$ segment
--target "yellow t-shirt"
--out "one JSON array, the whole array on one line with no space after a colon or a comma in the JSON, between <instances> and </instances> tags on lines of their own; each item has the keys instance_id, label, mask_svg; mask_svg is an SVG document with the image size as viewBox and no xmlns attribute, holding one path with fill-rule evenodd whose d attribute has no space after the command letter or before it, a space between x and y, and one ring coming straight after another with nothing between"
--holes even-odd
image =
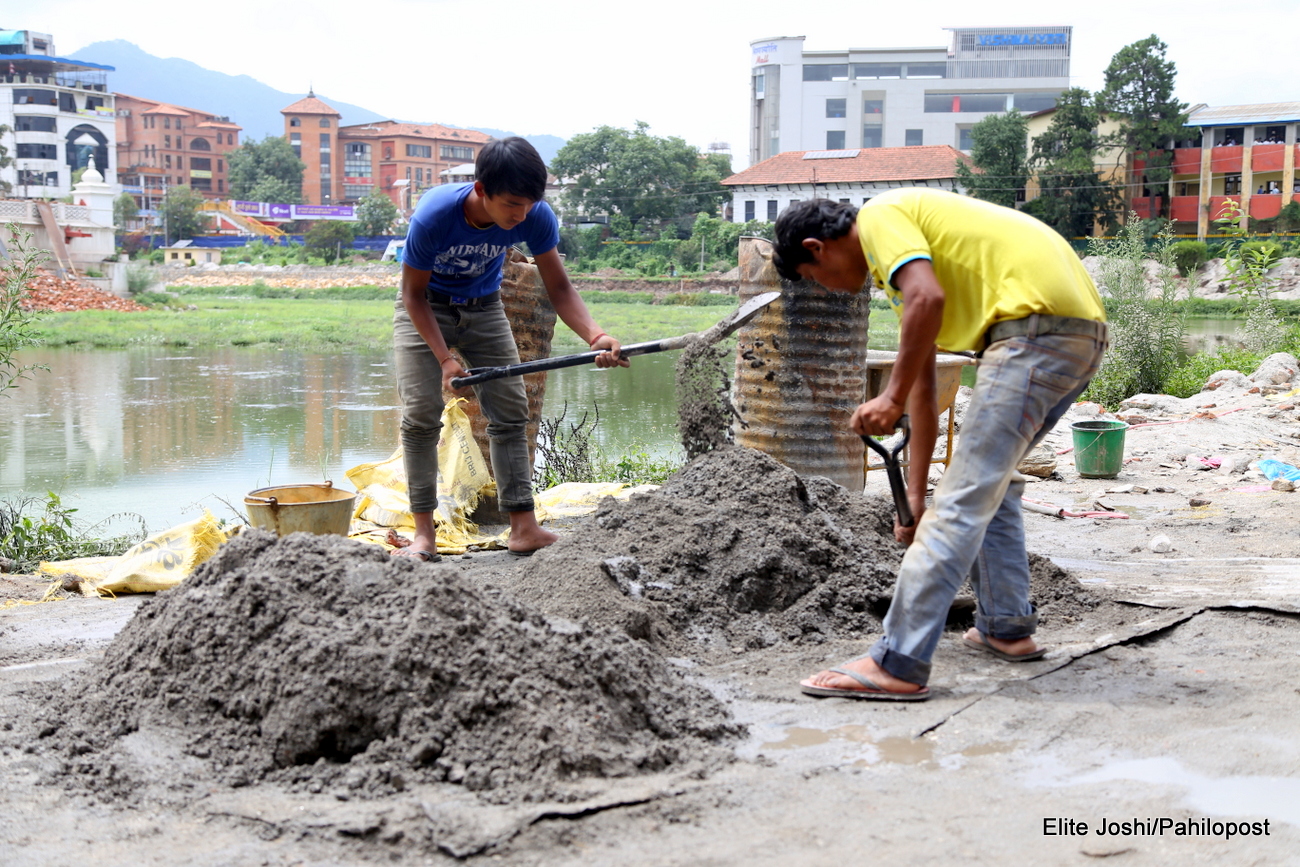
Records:
<instances>
[{"instance_id":1,"label":"yellow t-shirt","mask_svg":"<svg viewBox=\"0 0 1300 867\"><path fill-rule=\"evenodd\" d=\"M888 191L862 206L857 219L859 238L875 283L883 288L897 315L902 316L902 295L891 283L896 270L919 257L930 260L945 294L943 321L935 343L944 350L982 350L984 333L996 322L1023 318L1035 313L1105 321L1104 309L1096 287L1073 250L1057 232L1039 220L1015 210L946 191L922 188L908 188Z\"/></svg>"}]
</instances>

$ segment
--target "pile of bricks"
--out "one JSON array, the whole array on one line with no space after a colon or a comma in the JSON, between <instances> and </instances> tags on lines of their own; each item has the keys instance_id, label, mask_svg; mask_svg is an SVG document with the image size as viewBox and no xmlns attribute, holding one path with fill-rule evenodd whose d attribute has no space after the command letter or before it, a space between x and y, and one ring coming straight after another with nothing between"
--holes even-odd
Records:
<instances>
[{"instance_id":1,"label":"pile of bricks","mask_svg":"<svg viewBox=\"0 0 1300 867\"><path fill-rule=\"evenodd\" d=\"M369 274L361 275L341 274L337 276L313 277L259 273L253 274L224 272L215 274L194 274L166 280L166 285L178 287L248 286L260 282L269 287L297 289L318 289L334 287L348 287L397 285L397 274Z\"/></svg>"},{"instance_id":2,"label":"pile of bricks","mask_svg":"<svg viewBox=\"0 0 1300 867\"><path fill-rule=\"evenodd\" d=\"M27 291L20 303L23 309L56 312L65 312L87 310L111 310L127 312L143 311L149 309L135 302L95 288L82 285L73 280L61 279L43 271L27 283Z\"/></svg>"}]
</instances>

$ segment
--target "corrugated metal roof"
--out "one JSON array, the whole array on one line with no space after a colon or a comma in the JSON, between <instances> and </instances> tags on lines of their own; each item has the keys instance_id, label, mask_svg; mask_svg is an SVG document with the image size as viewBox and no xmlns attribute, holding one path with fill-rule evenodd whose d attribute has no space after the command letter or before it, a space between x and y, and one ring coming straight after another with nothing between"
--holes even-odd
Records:
<instances>
[{"instance_id":1,"label":"corrugated metal roof","mask_svg":"<svg viewBox=\"0 0 1300 867\"><path fill-rule=\"evenodd\" d=\"M722 181L724 185L750 185L805 184L814 180L818 183L914 180L955 178L957 161L967 159L962 152L948 145L886 148L865 148L850 157L806 160L805 154L823 154L827 151L789 151L759 163Z\"/></svg>"},{"instance_id":2,"label":"corrugated metal roof","mask_svg":"<svg viewBox=\"0 0 1300 867\"><path fill-rule=\"evenodd\" d=\"M1191 113L1188 122L1189 126L1220 126L1241 124L1278 123L1294 122L1300 119L1300 102L1280 102L1274 103L1253 104L1202 108Z\"/></svg>"}]
</instances>

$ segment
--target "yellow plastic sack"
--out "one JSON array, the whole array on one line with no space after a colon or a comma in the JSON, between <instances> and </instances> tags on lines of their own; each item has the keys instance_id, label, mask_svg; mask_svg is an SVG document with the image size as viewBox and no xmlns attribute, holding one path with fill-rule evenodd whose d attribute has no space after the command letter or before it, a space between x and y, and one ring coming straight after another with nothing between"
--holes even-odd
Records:
<instances>
[{"instance_id":1,"label":"yellow plastic sack","mask_svg":"<svg viewBox=\"0 0 1300 867\"><path fill-rule=\"evenodd\" d=\"M206 510L201 518L156 534L118 556L81 558L65 561L41 562L37 574L61 577L71 575L80 579L80 591L87 596L109 596L122 593L156 592L176 586L200 564L213 555L230 536L214 516Z\"/></svg>"},{"instance_id":2,"label":"yellow plastic sack","mask_svg":"<svg viewBox=\"0 0 1300 867\"><path fill-rule=\"evenodd\" d=\"M487 548L504 547L506 535L486 536L469 517L484 496L496 491L482 452L474 439L470 422L461 406L466 400L457 398L446 405L442 416L443 430L438 446L437 501L435 509L438 551L444 553L462 553L472 546ZM409 493L401 448L383 462L361 464L347 471L347 477L359 493L351 535L355 537L372 536L389 529L408 536L414 532L414 523L409 507Z\"/></svg>"}]
</instances>

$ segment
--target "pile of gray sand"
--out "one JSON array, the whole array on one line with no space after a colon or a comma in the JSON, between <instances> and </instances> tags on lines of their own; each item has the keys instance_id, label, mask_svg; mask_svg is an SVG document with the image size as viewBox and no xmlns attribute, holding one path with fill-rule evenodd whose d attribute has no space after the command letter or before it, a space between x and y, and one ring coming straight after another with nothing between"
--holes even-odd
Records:
<instances>
[{"instance_id":1,"label":"pile of gray sand","mask_svg":"<svg viewBox=\"0 0 1300 867\"><path fill-rule=\"evenodd\" d=\"M79 683L64 686L42 720L44 743L65 753L64 770L99 790L133 791L123 766L113 758L115 744L145 736L164 739L221 783L238 785L267 780L310 791L333 790L374 797L422 783L457 783L495 802L583 797L581 779L707 767L726 758L738 730L721 704L640 642L555 620L470 585L455 567L390 557L379 547L333 537L296 534L283 539L254 529L234 538L181 585L146 603L115 639L102 662Z\"/></svg>"},{"instance_id":2,"label":"pile of gray sand","mask_svg":"<svg viewBox=\"0 0 1300 867\"><path fill-rule=\"evenodd\" d=\"M667 652L693 656L706 648L754 650L784 643L805 644L877 634L889 603L904 549L893 539L893 499L852 492L822 477L804 477L758 450L724 445L695 458L657 490L622 501L606 499L590 519L543 552L504 584L512 595L553 615L624 631ZM1031 588L1044 624L1071 618L1097 603L1094 596L1074 578L1043 557L1030 554ZM969 603L954 610L953 627L971 624Z\"/></svg>"}]
</instances>

